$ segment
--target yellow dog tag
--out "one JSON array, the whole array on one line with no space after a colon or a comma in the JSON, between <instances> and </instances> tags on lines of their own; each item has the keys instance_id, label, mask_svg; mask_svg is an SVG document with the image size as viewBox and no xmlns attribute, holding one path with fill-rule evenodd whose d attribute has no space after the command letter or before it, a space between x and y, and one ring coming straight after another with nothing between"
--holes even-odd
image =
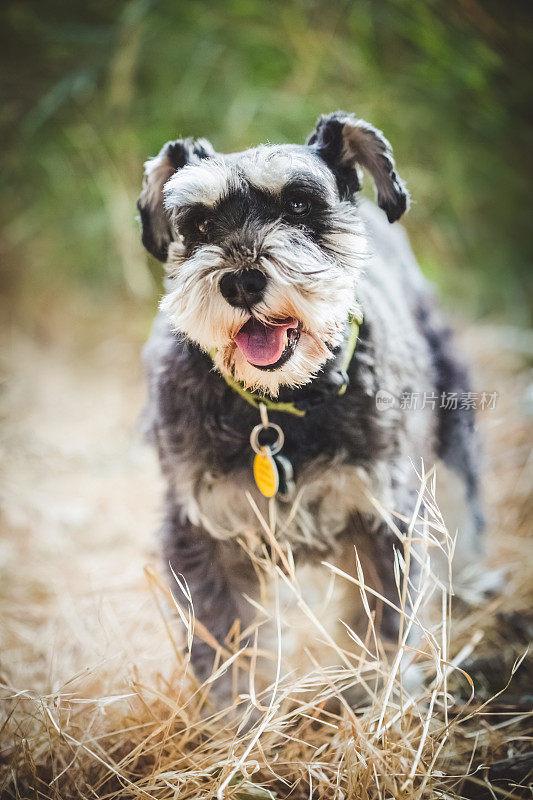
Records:
<instances>
[{"instance_id":1,"label":"yellow dog tag","mask_svg":"<svg viewBox=\"0 0 533 800\"><path fill-rule=\"evenodd\" d=\"M279 484L279 475L277 467L268 447L262 447L260 452L255 455L253 466L253 472L256 484L260 492L267 498L271 498L275 496L278 490Z\"/></svg>"}]
</instances>

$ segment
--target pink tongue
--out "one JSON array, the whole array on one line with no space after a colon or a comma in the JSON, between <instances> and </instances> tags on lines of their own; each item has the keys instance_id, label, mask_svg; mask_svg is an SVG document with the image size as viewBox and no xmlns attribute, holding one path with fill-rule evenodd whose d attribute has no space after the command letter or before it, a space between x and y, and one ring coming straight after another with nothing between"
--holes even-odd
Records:
<instances>
[{"instance_id":1,"label":"pink tongue","mask_svg":"<svg viewBox=\"0 0 533 800\"><path fill-rule=\"evenodd\" d=\"M287 329L296 326L295 320L290 319L276 325L269 325L262 323L254 318L250 318L246 324L240 329L235 338L236 343L250 364L260 366L265 366L273 364L279 360L284 349L284 334Z\"/></svg>"}]
</instances>

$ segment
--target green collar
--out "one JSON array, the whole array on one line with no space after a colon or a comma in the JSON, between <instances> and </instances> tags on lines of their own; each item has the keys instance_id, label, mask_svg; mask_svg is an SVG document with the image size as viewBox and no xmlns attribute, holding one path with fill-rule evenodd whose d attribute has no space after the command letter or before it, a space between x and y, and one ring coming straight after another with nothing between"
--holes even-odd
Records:
<instances>
[{"instance_id":1,"label":"green collar","mask_svg":"<svg viewBox=\"0 0 533 800\"><path fill-rule=\"evenodd\" d=\"M249 404L258 409L262 403L268 411L273 411L293 414L298 417L304 417L307 412L303 409L297 408L294 402L285 402L274 400L264 396L257 392L253 392L244 388L241 383L225 373L221 373L226 383ZM350 325L348 338L346 342L341 368L341 372L347 372L349 366L352 360L355 350L358 338L360 325L362 324L362 315L352 314L349 320ZM337 392L338 395L343 395L346 391L348 382L346 379ZM210 354L212 359L214 354Z\"/></svg>"}]
</instances>

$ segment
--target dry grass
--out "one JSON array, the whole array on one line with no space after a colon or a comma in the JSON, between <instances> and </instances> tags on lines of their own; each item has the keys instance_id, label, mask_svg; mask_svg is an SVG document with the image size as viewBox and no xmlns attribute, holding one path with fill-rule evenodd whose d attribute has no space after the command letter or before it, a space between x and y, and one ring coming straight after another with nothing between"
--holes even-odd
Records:
<instances>
[{"instance_id":1,"label":"dry grass","mask_svg":"<svg viewBox=\"0 0 533 800\"><path fill-rule=\"evenodd\" d=\"M155 461L133 433L143 394L137 357L140 337L125 312L119 328L103 315L74 324L79 308L61 317L62 330L85 331L65 338L53 321L43 320L30 331L12 330L4 401L3 508L0 574L2 717L0 724L0 795L7 798L302 798L473 798L528 797L532 725L530 663L526 651L531 631L530 456L524 359L510 332L486 327L466 334L466 342L480 368L478 387L501 392L497 408L481 415L488 444L486 493L489 508L491 559L505 574L502 594L470 606L453 602L432 578L428 554L452 544L433 501L434 475L421 476L421 490L433 511L423 519L415 519L397 562L398 602L405 615L398 648L387 652L373 629L373 614L368 607L366 631L351 634L349 648L334 635L321 606L306 602L287 551L260 559L274 586L272 619L276 633L273 650L275 684L261 694L254 648L239 653L238 630L228 641L218 667L251 675L241 709L254 708L253 720L242 726L231 711L216 714L209 697L210 686L199 687L188 669L186 641L195 617L187 602L176 617L174 601L158 573L153 530L157 527L159 486ZM365 600L369 592L354 555L351 575L337 574L334 581ZM412 692L402 689L399 678L406 658L415 659L424 678ZM293 624L302 642L294 671L287 673L286 628ZM409 562L416 557L424 563L421 580L409 580ZM405 642L410 625L422 631L416 653ZM359 687L355 711L344 699L347 686ZM422 611L431 598L438 611L428 622ZM287 596L293 596L294 616L286 613ZM327 655L328 668L319 665L317 652Z\"/></svg>"}]
</instances>

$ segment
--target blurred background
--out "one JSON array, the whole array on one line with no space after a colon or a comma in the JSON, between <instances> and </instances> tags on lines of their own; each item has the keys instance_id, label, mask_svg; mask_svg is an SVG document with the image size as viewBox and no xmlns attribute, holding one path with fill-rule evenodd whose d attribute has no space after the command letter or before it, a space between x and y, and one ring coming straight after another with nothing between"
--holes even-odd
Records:
<instances>
[{"instance_id":1,"label":"blurred background","mask_svg":"<svg viewBox=\"0 0 533 800\"><path fill-rule=\"evenodd\" d=\"M11 0L1 5L1 116L3 167L1 177L2 281L9 314L29 319L53 307L56 314L81 299L104 314L119 302L135 306L139 321L150 319L160 287L161 267L142 250L135 205L145 159L157 153L163 141L180 136L207 136L220 151L240 149L262 142L303 141L320 113L340 109L355 112L382 129L393 145L400 172L411 190L414 206L405 221L424 272L438 284L448 304L471 320L483 317L524 326L530 321L532 293L530 202L532 129L526 118L531 109L532 19L529 2L492 0L353 0L334 2L330 0L235 0L203 2L176 0L93 0L89 2Z\"/></svg>"}]
</instances>

